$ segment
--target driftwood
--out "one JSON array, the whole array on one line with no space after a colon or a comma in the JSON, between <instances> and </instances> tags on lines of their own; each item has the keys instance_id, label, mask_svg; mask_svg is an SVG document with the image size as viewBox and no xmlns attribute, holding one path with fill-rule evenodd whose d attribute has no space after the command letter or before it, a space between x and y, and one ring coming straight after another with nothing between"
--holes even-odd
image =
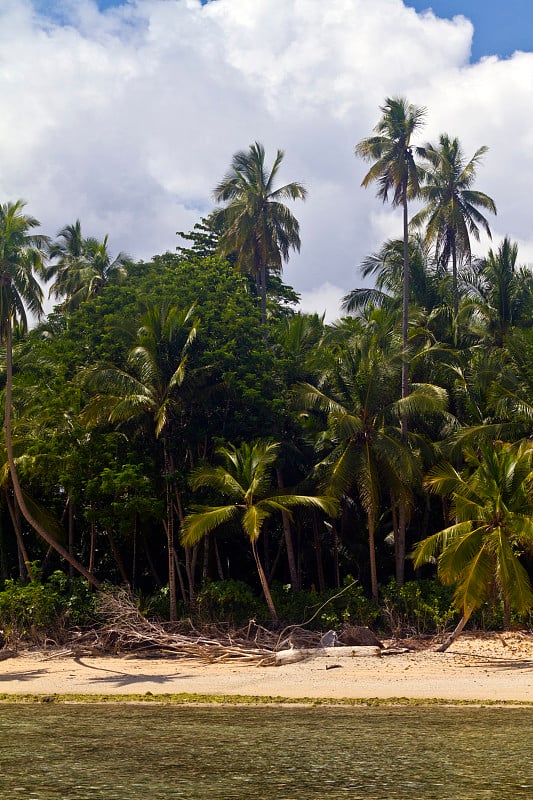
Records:
<instances>
[{"instance_id":1,"label":"driftwood","mask_svg":"<svg viewBox=\"0 0 533 800\"><path fill-rule=\"evenodd\" d=\"M377 646L337 646L335 647L303 648L292 648L276 652L275 657L275 664L278 666L293 663L311 658L337 658L342 657L346 658L365 657L377 657L381 656L381 648Z\"/></svg>"},{"instance_id":2,"label":"driftwood","mask_svg":"<svg viewBox=\"0 0 533 800\"><path fill-rule=\"evenodd\" d=\"M198 631L190 620L174 623L166 623L148 619L138 609L133 598L127 591L101 592L98 597L98 613L102 623L100 627L79 635L69 642L71 654L77 656L110 653L129 653L147 656L169 655L174 658L197 659L210 663L232 661L255 665L274 665L294 662L314 657L337 658L342 657L377 656L381 654L380 643L367 637L374 635L366 628L359 629L370 646L343 645L343 631L339 637L331 630L326 635L292 625L279 632L269 631L251 620L246 627L232 631L228 626L216 625L207 626ZM323 646L331 643L338 646Z\"/></svg>"},{"instance_id":3,"label":"driftwood","mask_svg":"<svg viewBox=\"0 0 533 800\"><path fill-rule=\"evenodd\" d=\"M102 592L98 599L98 612L103 622L100 628L81 635L71 642L72 651L75 655L132 652L147 654L171 655L175 658L194 658L210 663L232 660L258 664L273 659L273 649L260 641L263 629L252 630L252 623L240 631L228 631L214 630L212 637L209 630L198 632L190 622L172 625L148 619L141 614L134 601L126 591L115 592Z\"/></svg>"}]
</instances>

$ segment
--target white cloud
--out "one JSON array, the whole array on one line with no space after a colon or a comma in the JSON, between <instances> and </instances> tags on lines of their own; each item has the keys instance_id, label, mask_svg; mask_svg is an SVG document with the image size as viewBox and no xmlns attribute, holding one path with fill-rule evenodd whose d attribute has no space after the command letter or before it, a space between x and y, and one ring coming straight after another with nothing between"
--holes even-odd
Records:
<instances>
[{"instance_id":1,"label":"white cloud","mask_svg":"<svg viewBox=\"0 0 533 800\"><path fill-rule=\"evenodd\" d=\"M307 313L312 313L325 314L325 322L334 322L340 315L339 309L342 299L346 294L345 290L326 281L321 285L311 290L302 292L300 302L300 310Z\"/></svg>"},{"instance_id":2,"label":"white cloud","mask_svg":"<svg viewBox=\"0 0 533 800\"><path fill-rule=\"evenodd\" d=\"M87 234L109 234L112 250L122 249L141 259L177 246L176 231L187 229L212 208L211 190L228 167L233 152L261 140L272 158L278 146L287 152L280 179L304 181L310 193L307 203L293 206L301 222L302 252L286 268L285 279L320 311L358 283L356 265L385 238L401 231L397 215L359 185L366 166L353 157L353 144L370 133L385 97L400 94L429 109L423 139L435 139L443 129L460 138L469 157L483 143L491 148L479 170L478 188L493 196L499 209L496 229L518 240L526 255L533 251L527 202L533 177L533 108L530 97L533 74L533 53L518 53L505 61L492 57L472 66L468 63L473 30L468 19L441 20L429 12L421 16L398 0L218 0L203 7L198 0L134 0L102 14L91 0L56 0L48 17L37 14L37 0L2 0L0 7L0 199L27 198L30 210L51 234L79 217ZM338 308L328 306L328 316L335 316Z\"/></svg>"}]
</instances>

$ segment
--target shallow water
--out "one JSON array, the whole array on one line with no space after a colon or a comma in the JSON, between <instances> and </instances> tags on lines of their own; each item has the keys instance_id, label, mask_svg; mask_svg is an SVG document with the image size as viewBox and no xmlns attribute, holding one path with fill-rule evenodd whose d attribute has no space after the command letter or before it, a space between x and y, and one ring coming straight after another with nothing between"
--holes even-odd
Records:
<instances>
[{"instance_id":1,"label":"shallow water","mask_svg":"<svg viewBox=\"0 0 533 800\"><path fill-rule=\"evenodd\" d=\"M324 799L383 800L473 800L533 798L533 767L530 759L533 740L533 709L455 708L251 708L107 705L0 705L0 800L23 798L27 800L167 800L174 798L222 800L303 800Z\"/></svg>"}]
</instances>

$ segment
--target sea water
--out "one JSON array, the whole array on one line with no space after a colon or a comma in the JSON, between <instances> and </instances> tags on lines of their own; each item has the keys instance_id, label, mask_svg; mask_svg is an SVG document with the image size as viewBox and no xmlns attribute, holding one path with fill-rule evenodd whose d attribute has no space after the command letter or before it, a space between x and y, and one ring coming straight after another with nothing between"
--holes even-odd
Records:
<instances>
[{"instance_id":1,"label":"sea water","mask_svg":"<svg viewBox=\"0 0 533 800\"><path fill-rule=\"evenodd\" d=\"M147 705L108 705L0 705L0 800L56 800L165 800L178 797L199 800L337 800L344 797L354 800L432 800L502 800L533 799L533 708L420 707L286 708Z\"/></svg>"}]
</instances>

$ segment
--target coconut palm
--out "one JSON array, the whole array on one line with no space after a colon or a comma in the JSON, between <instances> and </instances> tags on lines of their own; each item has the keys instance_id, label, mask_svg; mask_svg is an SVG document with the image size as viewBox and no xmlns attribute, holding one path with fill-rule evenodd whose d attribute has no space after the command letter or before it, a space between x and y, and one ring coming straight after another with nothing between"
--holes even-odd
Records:
<instances>
[{"instance_id":1,"label":"coconut palm","mask_svg":"<svg viewBox=\"0 0 533 800\"><path fill-rule=\"evenodd\" d=\"M73 278L78 272L84 262L84 247L85 241L82 235L81 223L78 218L74 224L66 226L59 231L55 242L50 244L49 256L52 263L45 268L45 280L55 279L49 290L49 297L54 296L57 300L61 297L68 297L72 288Z\"/></svg>"},{"instance_id":2,"label":"coconut palm","mask_svg":"<svg viewBox=\"0 0 533 800\"><path fill-rule=\"evenodd\" d=\"M180 408L189 350L196 336L199 321L194 318L194 306L188 309L153 305L143 314L138 332L136 345L130 350L128 357L129 371L118 369L114 366L89 368L82 373L82 379L86 387L95 392L83 412L82 417L89 425L102 421L121 424L138 418L146 414L153 419L155 437L162 442L163 456L163 474L166 490L166 524L171 620L177 618L174 534L174 516L171 479L173 468L170 446L172 427L176 412Z\"/></svg>"},{"instance_id":3,"label":"coconut palm","mask_svg":"<svg viewBox=\"0 0 533 800\"><path fill-rule=\"evenodd\" d=\"M496 215L496 207L493 200L485 193L472 189L478 164L488 148L484 146L478 149L470 160L466 161L459 140L442 133L437 147L428 143L421 151L428 166L424 173L426 179L420 193L426 204L410 223L416 227L426 224L426 241L435 245L437 257L445 268L452 260L453 305L455 318L458 313L458 261L471 261L470 236L479 241L481 227L491 238L489 223L479 209L488 210Z\"/></svg>"},{"instance_id":4,"label":"coconut palm","mask_svg":"<svg viewBox=\"0 0 533 800\"><path fill-rule=\"evenodd\" d=\"M402 344L406 355L408 338L409 282L409 242L408 219L408 200L417 196L420 190L419 169L415 161L411 139L423 123L425 109L411 104L404 98L387 98L384 105L380 109L383 115L374 129L376 134L362 140L355 146L355 154L373 163L360 185L366 187L374 182L378 183L378 195L385 203L392 193L392 207L402 206L403 215L403 281L402 304ZM402 369L402 398L406 397L409 391L408 382L408 362L405 354ZM402 429L405 440L407 435L407 427L405 417L402 421Z\"/></svg>"},{"instance_id":5,"label":"coconut palm","mask_svg":"<svg viewBox=\"0 0 533 800\"><path fill-rule=\"evenodd\" d=\"M108 249L108 235L101 241L93 237L86 238L82 236L80 219L72 225L68 225L59 231L56 241L50 246L50 257L53 262L45 271L45 280L55 279L50 288L50 296L66 298L65 305L69 308L75 308L82 302L98 294L104 286L112 280L124 277L131 260L127 253L121 252L113 260Z\"/></svg>"},{"instance_id":6,"label":"coconut palm","mask_svg":"<svg viewBox=\"0 0 533 800\"><path fill-rule=\"evenodd\" d=\"M399 239L389 239L375 252L364 258L360 265L359 271L363 278L375 277L375 288L357 288L348 293L342 300L342 308L351 313L359 313L370 307L383 307L394 309L401 307L403 284L403 241ZM432 313L445 304L446 287L443 276L421 236L418 234L409 236L409 302L428 313Z\"/></svg>"},{"instance_id":7,"label":"coconut palm","mask_svg":"<svg viewBox=\"0 0 533 800\"><path fill-rule=\"evenodd\" d=\"M223 505L211 506L198 506L183 520L181 539L184 544L191 545L197 542L205 535L226 523L238 521L250 543L262 589L274 624L278 622L277 613L257 547L257 542L265 522L276 512L290 514L293 507L298 506L317 508L331 515L337 514L337 503L333 498L281 493L278 488L274 489L274 466L279 454L280 445L274 441L260 440L250 444L244 443L237 447L230 445L218 448L217 453L222 459L224 465L200 467L192 474L191 483L193 489L208 487L215 490L227 502Z\"/></svg>"},{"instance_id":8,"label":"coconut palm","mask_svg":"<svg viewBox=\"0 0 533 800\"><path fill-rule=\"evenodd\" d=\"M299 223L284 202L288 200L305 199L307 192L301 183L293 182L278 188L273 187L285 153L279 149L270 172L265 165L265 151L262 144L256 142L246 151L240 151L234 154L230 169L214 190L215 201L227 203L225 207L216 210L212 216L214 228L220 232L219 251L223 256L235 255L237 269L249 274L255 279L261 302L262 323L266 324L266 305L269 272L281 273L283 262L288 260L291 250L300 251Z\"/></svg>"},{"instance_id":9,"label":"coconut palm","mask_svg":"<svg viewBox=\"0 0 533 800\"><path fill-rule=\"evenodd\" d=\"M518 324L530 324L533 301L533 273L526 267L517 265L518 251L518 244L505 237L495 252L491 248L486 258L476 259L467 270L463 271L462 278L466 291L474 301L474 308L480 316L493 343L498 347L503 347L512 328Z\"/></svg>"},{"instance_id":10,"label":"coconut palm","mask_svg":"<svg viewBox=\"0 0 533 800\"><path fill-rule=\"evenodd\" d=\"M444 583L455 586L454 603L462 612L461 619L452 634L438 650L445 651L461 632L474 610L489 598L495 589L509 606L520 612L527 612L533 605L533 594L527 572L519 560L522 552L533 553L533 447L528 440L516 445L499 441L492 443L478 443L477 449L468 449L465 453L467 468L463 476L448 462L431 470L426 482L430 490L451 499L450 512L456 520L454 524L421 541L414 550L415 567L437 558L439 577Z\"/></svg>"},{"instance_id":11,"label":"coconut palm","mask_svg":"<svg viewBox=\"0 0 533 800\"><path fill-rule=\"evenodd\" d=\"M356 491L367 518L372 595L378 598L378 580L375 547L375 533L384 491L407 505L413 485L417 482L419 467L415 453L403 440L400 429L400 418L443 408L446 394L433 386L415 384L408 398L398 402L395 388L402 354L390 333L385 349L377 344L372 330L358 337L354 337L336 355L329 372L322 375L319 387L304 382L295 387L296 402L304 410L324 415L325 427L317 442L318 450L324 454L318 468L323 489L340 499ZM397 581L402 584L405 550L404 530L398 530L396 537ZM375 343L368 346L368 337Z\"/></svg>"},{"instance_id":12,"label":"coconut palm","mask_svg":"<svg viewBox=\"0 0 533 800\"><path fill-rule=\"evenodd\" d=\"M35 276L44 274L43 257L48 249L48 238L34 231L40 224L38 220L24 212L25 201L19 200L15 202L0 205L0 341L6 348L5 425L6 449L13 488L18 505L24 517L37 533L69 563L95 586L99 584L98 580L61 545L35 517L28 508L17 472L12 433L13 351L13 330L15 325L21 330L26 331L28 322L26 308L38 319L43 314L42 301L42 291Z\"/></svg>"}]
</instances>

